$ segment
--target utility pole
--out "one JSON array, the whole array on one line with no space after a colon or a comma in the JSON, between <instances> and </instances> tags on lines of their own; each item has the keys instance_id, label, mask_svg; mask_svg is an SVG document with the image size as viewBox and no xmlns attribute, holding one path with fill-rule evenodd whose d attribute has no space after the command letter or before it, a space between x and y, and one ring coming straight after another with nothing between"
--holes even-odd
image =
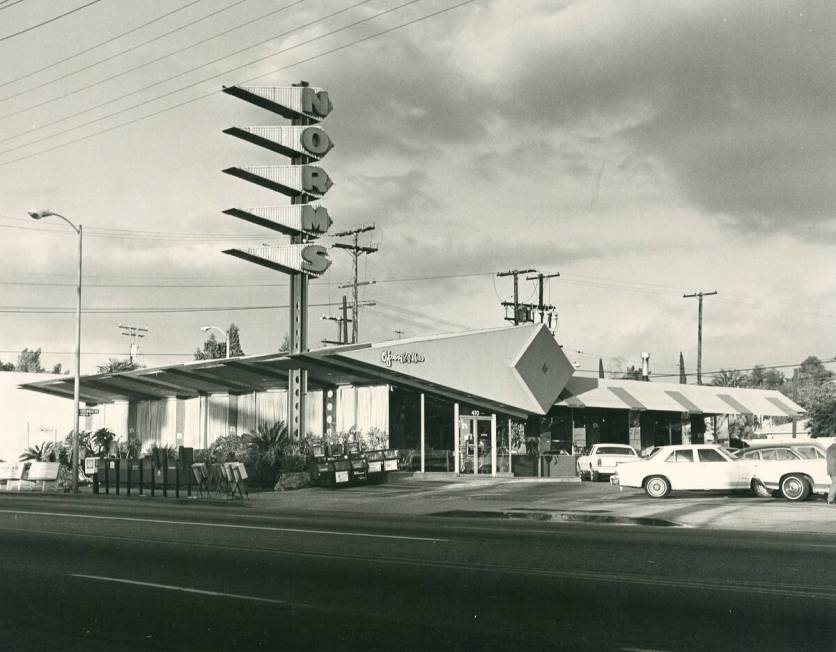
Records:
<instances>
[{"instance_id":1,"label":"utility pole","mask_svg":"<svg viewBox=\"0 0 836 652\"><path fill-rule=\"evenodd\" d=\"M358 260L361 255L374 253L378 251L378 247L371 245L366 246L360 245L358 240L361 233L375 230L375 224L362 226L334 234L335 237L353 237L353 243L333 243L333 247L348 251L353 257L353 283L339 285L340 288L352 287L352 334L351 343L356 343L358 339L358 311L360 304L358 294L358 286L369 285L375 281L358 282Z\"/></svg>"},{"instance_id":2,"label":"utility pole","mask_svg":"<svg viewBox=\"0 0 836 652\"><path fill-rule=\"evenodd\" d=\"M325 339L320 341L324 344L341 345L348 344L348 324L352 321L348 316L347 298L344 294L342 298L341 316L337 317L323 315L320 319L333 321L337 323L338 327L338 341ZM374 302L362 302L362 305L375 305Z\"/></svg>"},{"instance_id":3,"label":"utility pole","mask_svg":"<svg viewBox=\"0 0 836 652\"><path fill-rule=\"evenodd\" d=\"M145 337L149 330L148 328L144 327L128 325L118 325L118 328L122 331L122 335L130 337L130 348L129 359L132 364L134 361L134 357L139 355L139 344L138 340Z\"/></svg>"},{"instance_id":4,"label":"utility pole","mask_svg":"<svg viewBox=\"0 0 836 652\"><path fill-rule=\"evenodd\" d=\"M404 331L397 329L393 331L396 337L396 339L401 339L404 333Z\"/></svg>"},{"instance_id":5,"label":"utility pole","mask_svg":"<svg viewBox=\"0 0 836 652\"><path fill-rule=\"evenodd\" d=\"M538 272L535 276L526 277L526 280L536 280L538 283L538 303L537 307L539 312L541 324L545 322L545 310L554 310L555 307L551 305L544 305L544 280L550 278L558 277L560 276L559 272L551 274L543 274L542 272Z\"/></svg>"},{"instance_id":6,"label":"utility pole","mask_svg":"<svg viewBox=\"0 0 836 652\"><path fill-rule=\"evenodd\" d=\"M520 308L518 286L518 278L520 274L534 273L538 270L530 269L519 270L515 269L504 272L500 272L495 275L498 277L502 277L513 276L513 303L505 302L500 303L506 308L512 305L513 309L512 317L507 317L507 309L505 319L508 321L513 321L514 325L520 324L519 311Z\"/></svg>"},{"instance_id":7,"label":"utility pole","mask_svg":"<svg viewBox=\"0 0 836 652\"><path fill-rule=\"evenodd\" d=\"M684 294L682 298L698 298L698 340L697 363L697 384L702 386L701 369L702 347L702 332L703 310L703 296L709 296L716 295L719 293L715 290L710 292L700 292L689 294Z\"/></svg>"}]
</instances>

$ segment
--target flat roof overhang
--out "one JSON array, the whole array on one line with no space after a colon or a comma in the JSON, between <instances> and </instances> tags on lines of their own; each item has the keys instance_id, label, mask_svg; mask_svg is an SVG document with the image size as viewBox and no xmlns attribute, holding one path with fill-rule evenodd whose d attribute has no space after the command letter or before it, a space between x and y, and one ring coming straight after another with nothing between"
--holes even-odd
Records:
<instances>
[{"instance_id":1,"label":"flat roof overhang","mask_svg":"<svg viewBox=\"0 0 836 652\"><path fill-rule=\"evenodd\" d=\"M348 345L311 351L295 355L273 354L204 360L147 369L81 376L81 398L87 403L105 403L120 400L156 400L175 397L186 398L219 393L237 394L287 388L289 372L295 368L307 371L309 390L316 390L344 386L390 385L405 388L434 397L517 418L544 413L533 399L525 378L520 373L520 359L535 352L539 356L543 351L544 328L538 325L489 330L371 344ZM496 381L488 396L481 395L479 386L469 382L468 356L475 352L488 359L488 367L496 370ZM408 351L418 347L430 358L419 374L415 367L402 366L403 371L380 363L380 352ZM22 388L62 397L72 397L74 378L68 378L23 384ZM480 348L486 341L508 343L502 354ZM456 351L463 347L468 350L459 359L449 360L451 347ZM547 344L559 353L559 347L549 333ZM535 373L545 379L548 368L544 365Z\"/></svg>"},{"instance_id":2,"label":"flat roof overhang","mask_svg":"<svg viewBox=\"0 0 836 652\"><path fill-rule=\"evenodd\" d=\"M201 395L227 393L238 394L275 389L286 389L289 370L300 368L308 372L308 390L321 390L341 386L391 385L406 388L446 400L463 403L489 411L524 418L528 413L517 408L423 380L392 370L384 370L365 363L334 357L320 357L310 352L294 356L272 356L255 358L217 359L206 365L156 368L81 377L81 399L89 404L109 403L114 401L153 400L168 398L193 398ZM72 398L74 379L65 379L24 384L21 388L61 397Z\"/></svg>"}]
</instances>

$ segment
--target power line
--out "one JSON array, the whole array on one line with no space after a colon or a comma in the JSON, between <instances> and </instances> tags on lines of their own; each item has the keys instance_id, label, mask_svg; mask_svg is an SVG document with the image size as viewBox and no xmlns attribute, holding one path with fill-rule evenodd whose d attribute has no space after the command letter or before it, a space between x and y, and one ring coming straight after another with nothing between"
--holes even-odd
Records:
<instances>
[{"instance_id":1,"label":"power line","mask_svg":"<svg viewBox=\"0 0 836 652\"><path fill-rule=\"evenodd\" d=\"M4 2L4 6L0 6L0 10L11 8L11 7L21 3L24 0L15 0L15 1L8 4Z\"/></svg>"},{"instance_id":2,"label":"power line","mask_svg":"<svg viewBox=\"0 0 836 652\"><path fill-rule=\"evenodd\" d=\"M156 352L151 353L145 352L143 356L168 356L191 357L193 352L188 353ZM104 351L96 352L82 351L81 355L93 356L106 355L124 355L124 351ZM41 355L74 355L74 351L49 351L41 350ZM20 353L25 347L21 347L21 349L14 349L0 350L0 354L9 354Z\"/></svg>"},{"instance_id":3,"label":"power line","mask_svg":"<svg viewBox=\"0 0 836 652\"><path fill-rule=\"evenodd\" d=\"M319 53L239 82L244 83L283 71L288 69L352 47L359 44L429 19L472 3L475 0L465 0L457 4L448 7L405 22ZM110 127L37 152L6 161L0 163L0 167L25 160L81 142L90 138L117 130L206 98L211 96L221 91L213 91L208 93ZM313 39L300 45L328 36L336 32L332 32ZM123 112L149 102L145 102L141 104L126 108ZM226 74L230 71L213 76L204 81ZM174 93L165 94L153 99L160 99ZM102 119L114 116L121 112L116 112ZM247 67L251 62L238 67ZM279 52L264 58L276 56Z\"/></svg>"},{"instance_id":4,"label":"power line","mask_svg":"<svg viewBox=\"0 0 836 652\"><path fill-rule=\"evenodd\" d=\"M90 308L82 309L82 314L145 314L168 313L211 312L268 310L281 309L288 309L289 305L231 306L189 307L157 308ZM42 314L46 315L53 314L68 314L75 313L75 308L54 308L19 306L0 306L0 313L21 314ZM338 305L334 302L310 303L310 307L322 307Z\"/></svg>"},{"instance_id":5,"label":"power line","mask_svg":"<svg viewBox=\"0 0 836 652\"><path fill-rule=\"evenodd\" d=\"M394 311L400 312L415 317L442 324L446 326L460 330L467 330L471 327L450 321L422 312L415 311L393 304L383 301L378 300L377 303L382 307Z\"/></svg>"},{"instance_id":6,"label":"power line","mask_svg":"<svg viewBox=\"0 0 836 652\"><path fill-rule=\"evenodd\" d=\"M5 41L12 38L29 32L67 16L73 14L101 1L99 0L93 0L86 4L35 25L12 34L0 37L0 42Z\"/></svg>"},{"instance_id":7,"label":"power line","mask_svg":"<svg viewBox=\"0 0 836 652\"><path fill-rule=\"evenodd\" d=\"M234 52L214 59L208 62L146 85L142 87L92 106L11 136L0 139L0 142L6 142L48 127L56 125L89 112L109 105L191 73L262 45L311 26L366 3L371 0L361 0L355 4L315 20L273 36L254 44L249 45ZM171 95L213 79L228 73L221 73L187 85L159 96L117 111L113 113L58 132L0 152L0 154L5 154L81 128L106 119ZM288 50L298 47L308 42L303 42L239 67L247 66ZM120 76L120 73L102 81L88 85L85 89L93 87L110 79ZM234 4L221 11L223 11L247 0L239 0ZM421 0L409 0L408 5ZM328 33L314 39L322 38L331 34ZM388 13L391 9L377 15ZM49 102L45 102L35 106L39 106ZM1 119L9 116L0 116ZM353 23L350 27L358 23Z\"/></svg>"},{"instance_id":8,"label":"power line","mask_svg":"<svg viewBox=\"0 0 836 652\"><path fill-rule=\"evenodd\" d=\"M202 1L203 0L194 0L189 3L129 30L122 33L48 65L6 82L0 83L0 88L22 80L59 65L121 38L168 17ZM2 101L13 98L42 86L37 86L16 94L0 99ZM53 80L46 83L52 83L58 80ZM9 7L0 7L1 10ZM14 4L24 0L18 0Z\"/></svg>"},{"instance_id":9,"label":"power line","mask_svg":"<svg viewBox=\"0 0 836 652\"><path fill-rule=\"evenodd\" d=\"M306 0L296 0L296 1L214 35L169 53L127 69L121 70L113 75L35 104L0 116L0 120L15 116L63 99L113 80L149 66L228 34L270 16L281 12L300 4ZM241 4L247 0L240 0L235 3L158 37L152 41L164 37L221 13ZM122 54L120 53L53 80L58 81L79 73ZM10 140L39 129L39 127L3 140ZM30 91L25 91L2 99L9 99ZM53 82L48 82L28 90L32 90L41 87ZM57 122L41 125L45 127ZM59 122L68 119L63 117Z\"/></svg>"}]
</instances>

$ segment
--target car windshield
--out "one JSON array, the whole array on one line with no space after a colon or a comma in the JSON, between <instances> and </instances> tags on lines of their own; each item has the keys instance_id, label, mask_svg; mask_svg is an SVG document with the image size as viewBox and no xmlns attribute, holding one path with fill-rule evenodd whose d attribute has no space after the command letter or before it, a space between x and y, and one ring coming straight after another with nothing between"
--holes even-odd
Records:
<instances>
[{"instance_id":1,"label":"car windshield","mask_svg":"<svg viewBox=\"0 0 836 652\"><path fill-rule=\"evenodd\" d=\"M657 458L662 451L664 449L660 448L657 448L651 452L647 457L646 459L652 459Z\"/></svg>"}]
</instances>

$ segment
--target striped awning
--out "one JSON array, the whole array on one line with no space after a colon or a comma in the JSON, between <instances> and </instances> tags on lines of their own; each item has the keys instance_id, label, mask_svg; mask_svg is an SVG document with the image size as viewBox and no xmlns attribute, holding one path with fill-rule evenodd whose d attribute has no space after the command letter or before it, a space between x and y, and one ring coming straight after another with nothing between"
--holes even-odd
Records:
<instances>
[{"instance_id":1,"label":"striped awning","mask_svg":"<svg viewBox=\"0 0 836 652\"><path fill-rule=\"evenodd\" d=\"M572 377L555 405L576 408L598 408L678 412L700 415L717 415L721 414L796 417L804 413L804 409L778 391L769 390L690 385L581 377Z\"/></svg>"}]
</instances>

